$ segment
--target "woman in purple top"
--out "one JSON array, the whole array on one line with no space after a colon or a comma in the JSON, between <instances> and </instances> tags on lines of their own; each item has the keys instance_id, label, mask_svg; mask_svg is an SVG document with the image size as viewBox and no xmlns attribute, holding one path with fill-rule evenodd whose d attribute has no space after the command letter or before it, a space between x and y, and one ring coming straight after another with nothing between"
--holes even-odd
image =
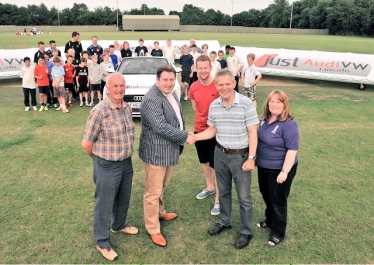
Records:
<instances>
[{"instance_id":1,"label":"woman in purple top","mask_svg":"<svg viewBox=\"0 0 374 265\"><path fill-rule=\"evenodd\" d=\"M265 220L258 223L256 227L263 228L269 227L271 231L268 243L271 247L278 244L284 239L287 222L287 199L289 195L292 182L296 174L298 162L297 151L299 147L299 134L297 124L290 113L289 101L286 94L280 90L275 90L270 93L267 98L258 131L258 142L256 162L258 169L258 174L259 188L266 205L265 216Z\"/></svg>"}]
</instances>

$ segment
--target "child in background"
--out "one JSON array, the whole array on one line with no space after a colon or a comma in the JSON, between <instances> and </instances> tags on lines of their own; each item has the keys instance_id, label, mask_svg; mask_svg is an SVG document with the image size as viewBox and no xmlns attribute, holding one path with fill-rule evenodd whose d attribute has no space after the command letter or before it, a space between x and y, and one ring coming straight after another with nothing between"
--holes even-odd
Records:
<instances>
[{"instance_id":1,"label":"child in background","mask_svg":"<svg viewBox=\"0 0 374 265\"><path fill-rule=\"evenodd\" d=\"M23 61L24 61L24 67L23 65L20 72L20 76L22 79L22 84L24 96L24 99L25 111L29 111L30 107L29 100L29 96L31 96L31 101L33 108L34 111L37 111L36 91L36 87L34 73L34 66L31 66L31 60L29 57L25 57Z\"/></svg>"},{"instance_id":2,"label":"child in background","mask_svg":"<svg viewBox=\"0 0 374 265\"><path fill-rule=\"evenodd\" d=\"M214 51L210 52L210 54L211 64L212 68L210 73L213 78L215 78L215 76L217 72L217 71L221 69L221 65L217 60L216 62L217 53Z\"/></svg>"},{"instance_id":3,"label":"child in background","mask_svg":"<svg viewBox=\"0 0 374 265\"><path fill-rule=\"evenodd\" d=\"M86 65L88 67L92 64L92 60L88 58L90 57L89 56L88 51L83 51L82 54L82 58L85 58L87 62Z\"/></svg>"},{"instance_id":4,"label":"child in background","mask_svg":"<svg viewBox=\"0 0 374 265\"><path fill-rule=\"evenodd\" d=\"M204 55L208 55L208 45L207 44L203 44L201 47L202 51L203 56Z\"/></svg>"},{"instance_id":5,"label":"child in background","mask_svg":"<svg viewBox=\"0 0 374 265\"><path fill-rule=\"evenodd\" d=\"M189 84L193 74L192 71L193 71L194 59L192 55L188 53L188 48L187 44L182 46L182 51L183 53L180 58L180 62L182 70L181 76L182 88L182 95L184 95L184 100L186 101L187 99Z\"/></svg>"},{"instance_id":6,"label":"child in background","mask_svg":"<svg viewBox=\"0 0 374 265\"><path fill-rule=\"evenodd\" d=\"M102 68L98 63L97 65L98 60L98 56L96 55L91 56L92 61L92 65L88 67L88 76L90 85L91 97L91 103L88 105L91 107L94 105L93 100L94 102L94 97L95 91L97 92L97 96L99 100L100 103L102 98L100 90L101 86L101 82L103 74Z\"/></svg>"},{"instance_id":7,"label":"child in background","mask_svg":"<svg viewBox=\"0 0 374 265\"><path fill-rule=\"evenodd\" d=\"M41 107L39 109L40 112L44 110L46 111L48 110L47 101L47 95L49 92L49 72L48 67L45 63L45 59L43 55L38 58L38 65L36 65L34 71L34 75L37 80L37 84L39 89L39 94Z\"/></svg>"},{"instance_id":8,"label":"child in background","mask_svg":"<svg viewBox=\"0 0 374 265\"><path fill-rule=\"evenodd\" d=\"M162 57L163 57L163 52L159 47L159 42L157 41L154 42L154 47L151 52L151 56Z\"/></svg>"},{"instance_id":9,"label":"child in background","mask_svg":"<svg viewBox=\"0 0 374 265\"><path fill-rule=\"evenodd\" d=\"M218 57L217 61L221 64L221 69L223 69L227 68L227 62L224 58L224 52L221 50L219 50L218 53Z\"/></svg>"},{"instance_id":10,"label":"child in background","mask_svg":"<svg viewBox=\"0 0 374 265\"><path fill-rule=\"evenodd\" d=\"M255 107L257 106L256 99L256 84L261 80L262 76L260 72L254 64L253 65L255 58L255 54L251 53L247 55L247 59L248 65L243 68L242 71L242 81L244 85L243 88L243 94L251 99Z\"/></svg>"},{"instance_id":11,"label":"child in background","mask_svg":"<svg viewBox=\"0 0 374 265\"><path fill-rule=\"evenodd\" d=\"M110 45L109 48L109 53L112 63L114 67L114 70L116 70L118 66L120 61L119 62L119 57L114 53L115 49L114 45Z\"/></svg>"},{"instance_id":12,"label":"child in background","mask_svg":"<svg viewBox=\"0 0 374 265\"><path fill-rule=\"evenodd\" d=\"M80 64L76 69L76 83L78 88L80 103L80 107L84 106L83 105L83 98L85 98L85 104L88 108L88 105L89 107L87 95L88 96L89 81L88 78L88 69L86 65L87 61L85 58L81 58L81 60Z\"/></svg>"},{"instance_id":13,"label":"child in background","mask_svg":"<svg viewBox=\"0 0 374 265\"><path fill-rule=\"evenodd\" d=\"M53 61L54 65L52 68L51 74L52 78L52 84L54 97L58 98L59 106L56 110L57 111L61 110L62 112L67 113L70 111L66 108L65 99L64 76L65 72L64 68L61 64L60 58L57 56L58 57L54 57Z\"/></svg>"},{"instance_id":14,"label":"child in background","mask_svg":"<svg viewBox=\"0 0 374 265\"><path fill-rule=\"evenodd\" d=\"M48 107L52 107L54 103L53 102L53 96L52 81L51 72L52 68L54 65L52 61L50 61L50 57L48 53L45 53L44 55L45 61L45 65L49 66L48 67L49 73L48 77L49 79L49 93L47 95L47 101Z\"/></svg>"},{"instance_id":15,"label":"child in background","mask_svg":"<svg viewBox=\"0 0 374 265\"><path fill-rule=\"evenodd\" d=\"M66 64L63 66L65 71L64 80L65 86L65 90L66 90L69 104L70 108L74 106L72 102L73 92L74 94L75 88L74 84L75 68L73 62L74 58L70 55L67 56Z\"/></svg>"},{"instance_id":16,"label":"child in background","mask_svg":"<svg viewBox=\"0 0 374 265\"><path fill-rule=\"evenodd\" d=\"M109 57L109 53L105 52L103 54L103 60L100 65L102 69L102 74L103 74L101 82L101 89L100 91L103 99L103 90L107 80L108 72L107 70L110 68L114 69L112 62L109 61L110 55Z\"/></svg>"}]
</instances>

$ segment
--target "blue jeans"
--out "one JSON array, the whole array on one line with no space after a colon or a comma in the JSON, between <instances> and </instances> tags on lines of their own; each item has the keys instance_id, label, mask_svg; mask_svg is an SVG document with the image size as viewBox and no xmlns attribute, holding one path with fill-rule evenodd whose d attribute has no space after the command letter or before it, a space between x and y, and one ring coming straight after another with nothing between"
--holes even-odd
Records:
<instances>
[{"instance_id":1,"label":"blue jeans","mask_svg":"<svg viewBox=\"0 0 374 265\"><path fill-rule=\"evenodd\" d=\"M126 227L126 221L129 205L131 193L133 173L133 170L131 157L124 160L116 162L112 161L107 161L94 155L93 160L93 166L94 168L93 179L96 186L95 195L94 220L94 237L97 245L103 248L108 248L110 245L110 226L114 230L118 231Z\"/></svg>"},{"instance_id":2,"label":"blue jeans","mask_svg":"<svg viewBox=\"0 0 374 265\"><path fill-rule=\"evenodd\" d=\"M243 155L237 154L228 154L224 152L216 147L215 152L214 161L219 192L220 212L221 220L220 218L220 223L225 226L229 226L232 222L231 218L232 204L232 182L234 179L235 186L240 207L240 216L241 220L240 225L240 234L253 235L252 226L252 219L253 215L252 211L252 201L250 188L251 182L251 171L246 172L242 170L242 165L248 158L248 153Z\"/></svg>"},{"instance_id":3,"label":"blue jeans","mask_svg":"<svg viewBox=\"0 0 374 265\"><path fill-rule=\"evenodd\" d=\"M265 214L266 221L267 225L271 228L271 235L282 239L285 237L285 233L287 224L287 199L289 195L291 187L292 182L296 174L298 162L291 169L285 182L281 184L277 183L276 179L282 169L269 169L263 168L258 166L258 175L259 189L266 205Z\"/></svg>"}]
</instances>

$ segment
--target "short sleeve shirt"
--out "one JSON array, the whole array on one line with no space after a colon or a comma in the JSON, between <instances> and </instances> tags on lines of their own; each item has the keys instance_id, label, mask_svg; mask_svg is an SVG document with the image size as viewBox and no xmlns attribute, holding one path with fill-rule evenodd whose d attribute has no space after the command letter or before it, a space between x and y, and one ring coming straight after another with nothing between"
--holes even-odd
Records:
<instances>
[{"instance_id":1,"label":"short sleeve shirt","mask_svg":"<svg viewBox=\"0 0 374 265\"><path fill-rule=\"evenodd\" d=\"M52 78L56 79L57 80L62 76L64 76L65 72L63 66L57 66L59 67L54 66L53 68L52 66L51 74ZM60 87L63 87L64 85L64 79L63 77L59 84Z\"/></svg>"},{"instance_id":2,"label":"short sleeve shirt","mask_svg":"<svg viewBox=\"0 0 374 265\"><path fill-rule=\"evenodd\" d=\"M246 65L242 70L242 73L244 73L244 87L250 87L250 83L254 82L256 78L257 75L261 74L260 72L254 64L251 66Z\"/></svg>"},{"instance_id":3,"label":"short sleeve shirt","mask_svg":"<svg viewBox=\"0 0 374 265\"><path fill-rule=\"evenodd\" d=\"M247 126L255 125L259 123L257 111L250 99L236 92L235 93L235 97L232 105L228 108L224 107L221 97L220 97L213 101L209 108L208 123L209 126L215 126L217 131L216 135L216 139L219 144L226 148L233 149L238 149L247 148L249 145L248 138L249 136Z\"/></svg>"},{"instance_id":4,"label":"short sleeve shirt","mask_svg":"<svg viewBox=\"0 0 374 265\"><path fill-rule=\"evenodd\" d=\"M108 97L92 109L87 120L86 128L83 138L89 141L93 141L93 154L103 159L110 161L122 161L131 156L133 152L134 136L135 126L132 120L132 114L130 106L126 103L122 102L124 108L120 109L117 104Z\"/></svg>"},{"instance_id":5,"label":"short sleeve shirt","mask_svg":"<svg viewBox=\"0 0 374 265\"><path fill-rule=\"evenodd\" d=\"M298 128L297 124L295 120L278 121L268 124L268 120L263 120L260 124L258 131L258 140L257 155L256 164L261 167L265 168L274 169L281 169L283 165L286 154L288 150L299 150L299 135ZM295 162L296 164L298 161L298 157L296 157Z\"/></svg>"}]
</instances>

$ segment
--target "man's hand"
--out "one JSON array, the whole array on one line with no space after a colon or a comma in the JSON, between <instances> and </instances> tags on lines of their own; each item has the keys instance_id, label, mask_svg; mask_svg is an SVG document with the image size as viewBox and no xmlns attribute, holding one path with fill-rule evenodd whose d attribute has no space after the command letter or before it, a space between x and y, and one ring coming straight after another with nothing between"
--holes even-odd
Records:
<instances>
[{"instance_id":1,"label":"man's hand","mask_svg":"<svg viewBox=\"0 0 374 265\"><path fill-rule=\"evenodd\" d=\"M187 144L191 145L195 144L196 140L196 139L195 135L191 132L189 132L188 135L188 137L186 141Z\"/></svg>"}]
</instances>

